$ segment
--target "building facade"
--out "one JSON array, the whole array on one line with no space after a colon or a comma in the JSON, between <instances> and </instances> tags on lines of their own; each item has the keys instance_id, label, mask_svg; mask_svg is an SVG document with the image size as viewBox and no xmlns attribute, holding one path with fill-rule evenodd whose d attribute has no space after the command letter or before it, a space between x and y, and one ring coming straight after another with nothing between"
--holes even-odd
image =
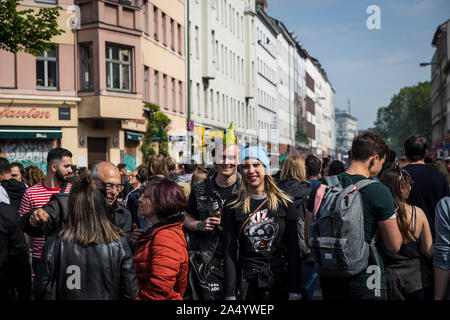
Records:
<instances>
[{"instance_id":1,"label":"building facade","mask_svg":"<svg viewBox=\"0 0 450 320\"><path fill-rule=\"evenodd\" d=\"M287 29L282 22L272 18L280 30L277 36L277 92L279 143L279 151L280 155L293 151L295 146L295 124L296 122L294 118L294 49L295 43Z\"/></svg>"},{"instance_id":2,"label":"building facade","mask_svg":"<svg viewBox=\"0 0 450 320\"><path fill-rule=\"evenodd\" d=\"M256 62L257 76L256 80L257 92L257 120L258 144L263 146L270 154L275 156L279 154L278 145L278 140L279 128L275 127L277 120L277 67L277 36L280 31L276 25L267 14L267 4L264 2L257 4L256 29L256 37L257 41L256 48Z\"/></svg>"},{"instance_id":3,"label":"building facade","mask_svg":"<svg viewBox=\"0 0 450 320\"><path fill-rule=\"evenodd\" d=\"M189 83L190 117L194 124L194 146L193 154L197 156L194 161L212 163L211 153L205 151L205 145L216 138L221 136L232 121L235 133L241 143L249 142L257 136L256 125L255 79L256 75L255 62L255 38L254 27L256 14L254 1L224 0L211 1L203 0L191 0L189 11L189 62L190 76Z\"/></svg>"},{"instance_id":4,"label":"building facade","mask_svg":"<svg viewBox=\"0 0 450 320\"><path fill-rule=\"evenodd\" d=\"M450 111L450 78L449 74L450 68L450 57L448 49L450 45L450 35L448 31L450 24L449 19L437 28L432 41L432 45L436 48L435 52L432 58L431 65L432 123L432 141L430 145L430 156L441 157L448 157L450 154L450 118L448 114Z\"/></svg>"},{"instance_id":5,"label":"building facade","mask_svg":"<svg viewBox=\"0 0 450 320\"><path fill-rule=\"evenodd\" d=\"M92 1L88 0L70 1L61 0L57 4L62 7L57 24L66 32L51 40L59 44L58 48L35 57L24 53L11 54L1 50L0 59L2 70L7 69L0 81L0 104L2 111L0 137L7 137L7 141L0 139L2 152L10 161L20 161L26 165L39 163L41 168L45 167L45 157L50 147L59 146L72 150L74 163L82 168L97 160L106 160L114 163L125 162L130 171L142 162L141 144L146 127L143 105L147 102L156 103L171 119L171 132L185 128L184 2L179 0L167 1ZM54 6L53 1L21 1L24 7L37 9L41 7ZM78 17L73 11L74 5L78 7ZM14 137L13 132L21 133Z\"/></svg>"},{"instance_id":6,"label":"building facade","mask_svg":"<svg viewBox=\"0 0 450 320\"><path fill-rule=\"evenodd\" d=\"M66 23L71 14L61 9L58 21L59 27L64 30L63 34L57 36L52 40L60 46L48 52L43 52L36 57L23 52L13 53L0 49L0 125L0 154L11 162L18 161L26 165L36 165L46 172L46 158L49 150L58 146L73 150L73 146L78 146L78 106L81 100L77 94L76 36L70 29ZM41 7L50 5L31 1L22 1L19 10L31 9L37 10ZM61 6L73 5L74 1L58 1Z\"/></svg>"},{"instance_id":7,"label":"building facade","mask_svg":"<svg viewBox=\"0 0 450 320\"><path fill-rule=\"evenodd\" d=\"M358 133L357 130L357 118L351 115L350 112L336 108L335 111L335 119L336 123L335 125L336 147L336 151L338 158L344 161L349 162L348 153L351 150L353 139Z\"/></svg>"}]
</instances>

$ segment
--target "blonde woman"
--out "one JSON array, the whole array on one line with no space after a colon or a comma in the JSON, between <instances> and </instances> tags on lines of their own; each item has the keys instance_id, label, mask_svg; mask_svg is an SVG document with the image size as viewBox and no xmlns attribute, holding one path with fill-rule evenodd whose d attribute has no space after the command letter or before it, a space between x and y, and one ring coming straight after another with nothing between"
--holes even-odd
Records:
<instances>
[{"instance_id":1,"label":"blonde woman","mask_svg":"<svg viewBox=\"0 0 450 320\"><path fill-rule=\"evenodd\" d=\"M300 299L300 266L298 241L295 221L296 219L295 207L291 198L278 187L269 173L270 164L265 149L261 147L249 147L241 153L240 162L242 166L242 183L239 192L229 200L222 216L223 238L223 248L225 271L225 299L254 300L289 299Z\"/></svg>"},{"instance_id":2,"label":"blonde woman","mask_svg":"<svg viewBox=\"0 0 450 320\"><path fill-rule=\"evenodd\" d=\"M148 167L148 176L150 177L156 175L158 175L167 179L169 175L169 171L167 163L164 156L163 156L159 154L155 154L157 155L152 155L149 160Z\"/></svg>"},{"instance_id":3,"label":"blonde woman","mask_svg":"<svg viewBox=\"0 0 450 320\"><path fill-rule=\"evenodd\" d=\"M297 219L296 222L299 247L299 257L301 261L301 286L305 295L306 293L305 299L311 300L313 296L317 281L319 277L314 268L314 262L310 250L306 245L305 241L304 228L307 200L313 188L311 184L307 182L305 164L305 160L296 154L295 156L288 156L284 161L280 177L280 183L279 185L282 190L292 197L295 205L295 211Z\"/></svg>"}]
</instances>

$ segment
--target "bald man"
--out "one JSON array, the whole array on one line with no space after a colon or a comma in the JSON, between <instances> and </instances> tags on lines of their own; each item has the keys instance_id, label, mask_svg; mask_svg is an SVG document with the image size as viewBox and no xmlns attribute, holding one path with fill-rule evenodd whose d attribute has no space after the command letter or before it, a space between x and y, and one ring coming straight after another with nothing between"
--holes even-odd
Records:
<instances>
[{"instance_id":1,"label":"bald man","mask_svg":"<svg viewBox=\"0 0 450 320\"><path fill-rule=\"evenodd\" d=\"M66 218L67 212L68 194L59 193L52 196L49 202L40 209L28 213L20 220L25 233L27 233L32 236L45 235L49 235L60 229ZM116 166L109 162L98 162L92 169L90 175L98 178L106 184L106 198L111 208L112 218L116 225L124 231L128 240L130 240L132 229L132 223L131 214L127 208L118 203L117 199L119 194L123 187L121 183L120 173Z\"/></svg>"}]
</instances>

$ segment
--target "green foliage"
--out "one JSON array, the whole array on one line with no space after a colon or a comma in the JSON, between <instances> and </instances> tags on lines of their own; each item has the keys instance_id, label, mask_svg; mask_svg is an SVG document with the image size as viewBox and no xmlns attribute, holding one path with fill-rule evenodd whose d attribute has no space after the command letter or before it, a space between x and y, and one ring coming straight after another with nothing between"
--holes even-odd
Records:
<instances>
[{"instance_id":1,"label":"green foliage","mask_svg":"<svg viewBox=\"0 0 450 320\"><path fill-rule=\"evenodd\" d=\"M35 56L39 54L44 50L48 51L59 45L49 41L54 37L61 34L65 31L58 28L57 18L60 14L58 10L63 9L59 6L48 8L42 8L36 13L31 9L19 11L16 9L20 2L17 0L0 1L0 20L2 24L0 30L0 48L15 53L22 50Z\"/></svg>"},{"instance_id":2,"label":"green foliage","mask_svg":"<svg viewBox=\"0 0 450 320\"><path fill-rule=\"evenodd\" d=\"M148 120L147 129L146 133L144 135L143 143L141 149L143 153L144 163L146 163L151 155L156 154L156 152L152 146L152 143L157 142L159 143L159 153L165 156L169 156L168 145L168 134L169 126L171 119L161 111L159 106L155 104L151 103L147 103L144 107L146 108L145 115Z\"/></svg>"},{"instance_id":3,"label":"green foliage","mask_svg":"<svg viewBox=\"0 0 450 320\"><path fill-rule=\"evenodd\" d=\"M304 131L299 128L300 129L297 129L295 137L296 139L296 141L304 143L308 145L310 144L310 143L309 139L307 135Z\"/></svg>"},{"instance_id":4,"label":"green foliage","mask_svg":"<svg viewBox=\"0 0 450 320\"><path fill-rule=\"evenodd\" d=\"M393 96L390 103L387 107L382 107L377 110L377 118L375 122L375 131L383 137L390 149L394 150L400 157L404 153L403 146L404 142L410 135L419 134L423 136L429 141L431 141L431 89L430 82L421 82L415 86L402 88L399 93Z\"/></svg>"}]
</instances>

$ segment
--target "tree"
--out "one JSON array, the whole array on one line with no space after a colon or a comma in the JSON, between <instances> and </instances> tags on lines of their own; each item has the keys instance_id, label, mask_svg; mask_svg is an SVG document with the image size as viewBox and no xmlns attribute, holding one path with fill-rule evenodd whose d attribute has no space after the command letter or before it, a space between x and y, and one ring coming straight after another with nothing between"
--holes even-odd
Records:
<instances>
[{"instance_id":1,"label":"tree","mask_svg":"<svg viewBox=\"0 0 450 320\"><path fill-rule=\"evenodd\" d=\"M148 121L146 134L145 132L143 142L141 149L143 153L144 162L146 162L151 155L156 154L156 152L152 146L154 142L159 142L159 153L165 156L169 156L168 147L168 134L169 126L171 119L161 111L159 106L155 104L151 103L147 103L144 107L145 107L145 115Z\"/></svg>"},{"instance_id":2,"label":"tree","mask_svg":"<svg viewBox=\"0 0 450 320\"><path fill-rule=\"evenodd\" d=\"M423 136L429 141L431 141L431 89L430 82L420 82L415 86L402 88L399 93L393 96L390 103L387 107L382 107L377 110L377 118L375 122L375 130L386 142L391 150L393 150L399 155L404 154L404 142L410 135L419 134Z\"/></svg>"},{"instance_id":3,"label":"tree","mask_svg":"<svg viewBox=\"0 0 450 320\"><path fill-rule=\"evenodd\" d=\"M59 15L60 6L49 8L42 8L36 13L33 9L29 9L18 11L19 0L6 0L0 2L0 20L2 24L0 30L0 48L15 53L22 50L35 56L39 54L44 50L48 51L58 46L58 44L50 42L52 38L63 33L64 29L58 29L57 19Z\"/></svg>"},{"instance_id":4,"label":"tree","mask_svg":"<svg viewBox=\"0 0 450 320\"><path fill-rule=\"evenodd\" d=\"M304 143L304 144L309 145L310 143L309 139L307 135L302 129L298 128L295 135L296 141Z\"/></svg>"}]
</instances>

